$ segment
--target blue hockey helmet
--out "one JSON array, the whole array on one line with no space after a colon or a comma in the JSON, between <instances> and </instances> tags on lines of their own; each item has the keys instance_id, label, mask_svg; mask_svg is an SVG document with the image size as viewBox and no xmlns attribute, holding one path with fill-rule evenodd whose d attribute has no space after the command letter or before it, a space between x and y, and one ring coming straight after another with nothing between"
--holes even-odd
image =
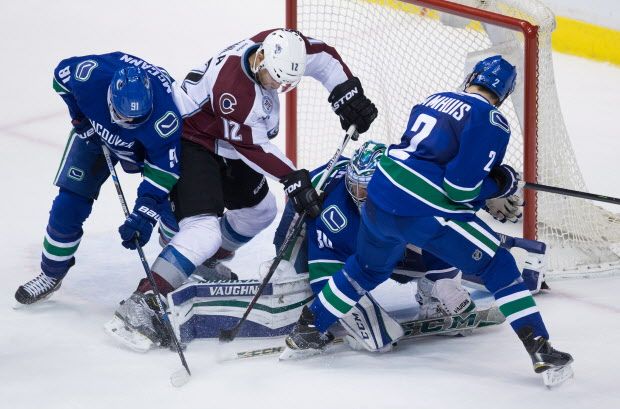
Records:
<instances>
[{"instance_id":1,"label":"blue hockey helmet","mask_svg":"<svg viewBox=\"0 0 620 409\"><path fill-rule=\"evenodd\" d=\"M345 182L347 190L354 202L359 206L366 200L367 194L367 187L377 167L380 158L386 150L386 145L370 140L360 146L353 154L346 168Z\"/></svg>"},{"instance_id":2,"label":"blue hockey helmet","mask_svg":"<svg viewBox=\"0 0 620 409\"><path fill-rule=\"evenodd\" d=\"M152 112L153 104L153 95L149 78L146 72L137 67L131 66L127 66L115 72L108 90L108 104L112 122L124 128L131 129L136 128L147 120Z\"/></svg>"},{"instance_id":3,"label":"blue hockey helmet","mask_svg":"<svg viewBox=\"0 0 620 409\"><path fill-rule=\"evenodd\" d=\"M500 55L494 55L478 62L473 69L466 82L465 88L470 85L478 85L485 88L495 95L498 99L496 106L500 106L503 102L513 91L515 86L517 74L516 67L512 65Z\"/></svg>"}]
</instances>

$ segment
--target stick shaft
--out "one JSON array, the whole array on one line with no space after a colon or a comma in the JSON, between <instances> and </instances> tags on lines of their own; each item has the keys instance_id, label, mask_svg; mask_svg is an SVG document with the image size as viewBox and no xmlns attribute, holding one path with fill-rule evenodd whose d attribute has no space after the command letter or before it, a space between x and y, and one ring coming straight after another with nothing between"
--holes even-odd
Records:
<instances>
[{"instance_id":1,"label":"stick shaft","mask_svg":"<svg viewBox=\"0 0 620 409\"><path fill-rule=\"evenodd\" d=\"M304 210L298 217L290 234L285 239L272 263L268 272L264 278L241 318L234 327L227 330L228 337L223 337L221 331L220 339L226 338L226 340L231 341L235 338L242 324L244 323L260 297L287 251L290 244L295 241L303 226L307 214ZM355 126L351 125L347 131L343 141L329 162L323 174L316 187L316 191L320 193L323 186L349 141L350 139L357 140L358 135Z\"/></svg>"},{"instance_id":2,"label":"stick shaft","mask_svg":"<svg viewBox=\"0 0 620 409\"><path fill-rule=\"evenodd\" d=\"M144 253L143 249L140 245L137 238L134 238L138 253L147 277L156 296L161 318L165 325L173 342L182 364L189 375L191 375L191 373L178 340L163 306L160 299L161 295L155 281ZM109 149L104 145L101 146L106 160L107 165L113 181L120 202L124 213L125 217L129 217L129 211L126 200L111 158Z\"/></svg>"},{"instance_id":3,"label":"stick shaft","mask_svg":"<svg viewBox=\"0 0 620 409\"><path fill-rule=\"evenodd\" d=\"M591 200L598 201L620 205L620 198L579 191L569 189L546 185L534 183L525 182L523 186L526 189L534 190L539 191L569 196L582 198Z\"/></svg>"}]
</instances>

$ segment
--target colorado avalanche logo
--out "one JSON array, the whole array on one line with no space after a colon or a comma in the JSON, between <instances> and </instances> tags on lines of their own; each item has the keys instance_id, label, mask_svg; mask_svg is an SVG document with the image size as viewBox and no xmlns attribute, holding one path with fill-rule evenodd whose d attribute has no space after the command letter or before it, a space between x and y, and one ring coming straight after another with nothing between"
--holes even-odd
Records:
<instances>
[{"instance_id":1,"label":"colorado avalanche logo","mask_svg":"<svg viewBox=\"0 0 620 409\"><path fill-rule=\"evenodd\" d=\"M237 104L236 98L232 94L228 93L224 93L220 96L219 103L220 109L223 114L230 114L234 111Z\"/></svg>"},{"instance_id":2,"label":"colorado avalanche logo","mask_svg":"<svg viewBox=\"0 0 620 409\"><path fill-rule=\"evenodd\" d=\"M273 108L273 100L268 96L263 96L262 102L264 111L266 114L270 114Z\"/></svg>"}]
</instances>

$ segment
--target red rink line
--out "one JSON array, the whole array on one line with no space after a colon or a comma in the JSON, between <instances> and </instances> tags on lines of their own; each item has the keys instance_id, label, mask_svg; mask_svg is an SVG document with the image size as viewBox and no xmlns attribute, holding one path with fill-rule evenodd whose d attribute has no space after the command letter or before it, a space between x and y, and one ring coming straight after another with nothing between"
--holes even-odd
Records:
<instances>
[{"instance_id":1,"label":"red rink line","mask_svg":"<svg viewBox=\"0 0 620 409\"><path fill-rule=\"evenodd\" d=\"M23 133L14 129L22 126L34 124L40 122L66 114L63 112L59 111L56 112L25 119L0 126L0 133L7 136L16 138L37 144L55 148L61 147L65 144L64 137L59 139L58 143L35 137L29 134Z\"/></svg>"},{"instance_id":2,"label":"red rink line","mask_svg":"<svg viewBox=\"0 0 620 409\"><path fill-rule=\"evenodd\" d=\"M609 312L620 314L620 308L605 304L600 303L586 299L587 298L575 297L574 295L560 291L554 290L552 287L550 294L566 299L579 302L598 309L605 310Z\"/></svg>"},{"instance_id":3,"label":"red rink line","mask_svg":"<svg viewBox=\"0 0 620 409\"><path fill-rule=\"evenodd\" d=\"M62 115L65 112L58 111L55 112L31 118L24 119L19 121L0 126L0 131L5 131L19 126L28 125Z\"/></svg>"}]
</instances>

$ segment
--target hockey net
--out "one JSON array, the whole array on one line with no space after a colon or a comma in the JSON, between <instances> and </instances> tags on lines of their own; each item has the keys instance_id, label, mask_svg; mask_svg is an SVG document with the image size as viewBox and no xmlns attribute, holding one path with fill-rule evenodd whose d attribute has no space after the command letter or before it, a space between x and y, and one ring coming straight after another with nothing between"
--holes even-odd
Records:
<instances>
[{"instance_id":1,"label":"hockey net","mask_svg":"<svg viewBox=\"0 0 620 409\"><path fill-rule=\"evenodd\" d=\"M356 76L360 77L365 92L379 108L379 116L363 139L372 139L391 144L399 140L412 106L434 92L457 89L475 62L489 55L502 54L519 68L519 79L514 94L500 108L511 124L512 134L505 161L523 172L527 181L587 191L562 117L554 80L551 45L551 34L556 25L553 13L538 0L430 0L426 1L404 0L363 1L359 0L287 0L287 25L335 47ZM547 274L549 279L580 276L602 276L620 273L620 233L618 216L586 200L547 193L527 191L523 236L547 242ZM329 107L326 90L316 81L305 80L296 92L287 97L287 153L300 167L311 168L318 166L331 156L335 141L342 132L338 120Z\"/></svg>"}]
</instances>

